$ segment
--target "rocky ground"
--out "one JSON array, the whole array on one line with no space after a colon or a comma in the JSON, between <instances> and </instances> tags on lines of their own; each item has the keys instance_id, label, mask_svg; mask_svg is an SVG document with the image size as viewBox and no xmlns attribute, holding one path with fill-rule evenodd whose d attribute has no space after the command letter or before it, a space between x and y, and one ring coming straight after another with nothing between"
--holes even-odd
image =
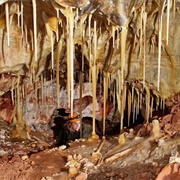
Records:
<instances>
[{"instance_id":1,"label":"rocky ground","mask_svg":"<svg viewBox=\"0 0 180 180\"><path fill-rule=\"evenodd\" d=\"M52 140L45 138L44 134L38 133L30 134L31 140L20 142L14 142L10 139L9 134L11 127L3 121L0 121L1 130L0 131L0 156L0 170L1 168L0 179L3 180L62 180L68 179L83 180L87 179L92 180L101 179L122 180L155 180L153 179L160 180L164 179L169 180L176 180L180 179L180 140L179 131L176 127L180 124L173 126L173 131L169 128L168 134L166 129L162 128L163 118L160 122L156 120L151 123L137 126L133 129L127 129L120 135L101 137L97 140L93 139L81 139L71 143L69 149L65 146L55 147L53 145ZM157 126L162 127L158 130ZM172 122L168 127L172 126Z\"/></svg>"},{"instance_id":2,"label":"rocky ground","mask_svg":"<svg viewBox=\"0 0 180 180\"><path fill-rule=\"evenodd\" d=\"M0 119L0 167L1 171L0 176L0 180L70 180L68 179L77 180L101 180L117 180L180 180L180 96L176 96L179 97L173 102L166 102L167 107L169 107L168 114L161 116L153 116L149 123L140 124L132 128L124 128L124 130L119 136L119 126L107 126L107 129L112 129L105 136L98 139L91 138L87 139L80 139L70 143L68 147L64 146L56 147L51 125L43 124L38 128L29 130L27 132L26 140L16 138L12 138L12 131L14 127L13 123Z\"/></svg>"}]
</instances>

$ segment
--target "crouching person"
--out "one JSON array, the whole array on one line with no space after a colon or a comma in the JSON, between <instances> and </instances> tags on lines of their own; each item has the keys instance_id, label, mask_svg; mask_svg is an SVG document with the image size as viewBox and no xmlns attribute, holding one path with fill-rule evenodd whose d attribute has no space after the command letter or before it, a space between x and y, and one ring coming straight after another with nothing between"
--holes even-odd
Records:
<instances>
[{"instance_id":1,"label":"crouching person","mask_svg":"<svg viewBox=\"0 0 180 180\"><path fill-rule=\"evenodd\" d=\"M75 140L75 139L79 139L80 137L81 125L80 118L78 113L73 113L73 116L69 115L67 121L63 126L61 131L61 135L59 145L67 145L68 147L68 143ZM84 123L82 123L82 137L86 137L85 138L89 136L90 135L87 135L86 129Z\"/></svg>"}]
</instances>

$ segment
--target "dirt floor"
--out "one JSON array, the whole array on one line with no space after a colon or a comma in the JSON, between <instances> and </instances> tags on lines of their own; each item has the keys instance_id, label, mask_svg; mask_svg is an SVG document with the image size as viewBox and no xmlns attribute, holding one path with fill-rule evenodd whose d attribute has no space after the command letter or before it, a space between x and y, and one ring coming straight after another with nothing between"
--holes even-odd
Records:
<instances>
[{"instance_id":1,"label":"dirt floor","mask_svg":"<svg viewBox=\"0 0 180 180\"><path fill-rule=\"evenodd\" d=\"M70 143L70 147L62 146L58 147L48 146L48 141L39 135L38 138L29 141L17 142L13 142L8 139L10 128L8 125L1 121L0 142L1 146L0 147L0 167L1 171L0 176L0 180L64 180L68 179L83 180L87 179L90 180L135 180L180 180L180 139L177 133L173 136L170 136L162 132L158 134L154 133L152 128L149 135L144 133L144 126L128 130L119 136L104 137L100 137L99 140L90 138L91 139L81 139L74 142ZM146 125L146 130L148 129Z\"/></svg>"}]
</instances>

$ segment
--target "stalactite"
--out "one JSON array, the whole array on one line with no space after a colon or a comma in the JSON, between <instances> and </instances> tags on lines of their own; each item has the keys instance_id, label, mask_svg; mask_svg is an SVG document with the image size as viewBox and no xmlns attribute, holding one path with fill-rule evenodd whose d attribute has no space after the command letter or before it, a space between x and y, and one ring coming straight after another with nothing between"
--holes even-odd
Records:
<instances>
[{"instance_id":1,"label":"stalactite","mask_svg":"<svg viewBox=\"0 0 180 180\"><path fill-rule=\"evenodd\" d=\"M67 60L67 84L68 102L68 108L70 108L71 114L71 115L73 114L73 110L74 94L74 75L74 22L75 14L72 7L68 7L64 10L61 10L61 12L65 15L66 19L66 29L67 33L66 42L66 46L67 52L66 50Z\"/></svg>"},{"instance_id":2,"label":"stalactite","mask_svg":"<svg viewBox=\"0 0 180 180\"><path fill-rule=\"evenodd\" d=\"M88 35L90 39L91 36L91 24L92 14L89 14L88 19Z\"/></svg>"},{"instance_id":3,"label":"stalactite","mask_svg":"<svg viewBox=\"0 0 180 180\"><path fill-rule=\"evenodd\" d=\"M56 41L58 42L59 37L59 33L58 26L59 24L57 23L61 21L57 19L57 17L47 15L43 10L42 14L42 18L44 22L46 30L47 35L51 38L52 38L52 32L55 32L56 36Z\"/></svg>"},{"instance_id":4,"label":"stalactite","mask_svg":"<svg viewBox=\"0 0 180 180\"><path fill-rule=\"evenodd\" d=\"M51 82L50 85L52 88L53 84L54 74L54 69L49 70L51 71L50 78ZM52 90L53 92L53 87Z\"/></svg>"},{"instance_id":5,"label":"stalactite","mask_svg":"<svg viewBox=\"0 0 180 180\"><path fill-rule=\"evenodd\" d=\"M138 116L139 113L140 107L140 92L138 88L135 88L135 89L137 96L137 112L136 110Z\"/></svg>"},{"instance_id":6,"label":"stalactite","mask_svg":"<svg viewBox=\"0 0 180 180\"><path fill-rule=\"evenodd\" d=\"M59 38L59 28L57 26L57 29L55 33L56 33L56 42L58 42ZM60 25L58 24L57 22L58 26Z\"/></svg>"},{"instance_id":7,"label":"stalactite","mask_svg":"<svg viewBox=\"0 0 180 180\"><path fill-rule=\"evenodd\" d=\"M176 9L176 0L173 0L173 16L175 19Z\"/></svg>"},{"instance_id":8,"label":"stalactite","mask_svg":"<svg viewBox=\"0 0 180 180\"><path fill-rule=\"evenodd\" d=\"M66 28L67 34L67 40L66 44L67 50L66 54L67 58L67 88L68 102L68 108L70 108L70 102L71 104L70 97L70 81L71 77L70 70L70 50L69 46L70 48L70 45L69 32L70 34L69 29L69 18L67 15L66 20L67 24Z\"/></svg>"},{"instance_id":9,"label":"stalactite","mask_svg":"<svg viewBox=\"0 0 180 180\"><path fill-rule=\"evenodd\" d=\"M44 104L44 79L43 74L42 72L40 76L41 86L41 101L42 101L41 105L43 108Z\"/></svg>"},{"instance_id":10,"label":"stalactite","mask_svg":"<svg viewBox=\"0 0 180 180\"><path fill-rule=\"evenodd\" d=\"M92 99L93 103L93 124L92 122L93 127L92 132L92 136L93 138L97 138L97 136L95 130L96 113L96 90L97 76L97 72L96 57L97 51L96 53L97 49L97 41L96 26L96 21L94 21L94 48L93 55L92 70L92 87L93 101Z\"/></svg>"},{"instance_id":11,"label":"stalactite","mask_svg":"<svg viewBox=\"0 0 180 180\"><path fill-rule=\"evenodd\" d=\"M158 110L160 98L159 93L154 89L152 89L153 96L154 94L156 97L156 112Z\"/></svg>"},{"instance_id":12,"label":"stalactite","mask_svg":"<svg viewBox=\"0 0 180 180\"><path fill-rule=\"evenodd\" d=\"M122 90L121 83L121 72L119 68L117 74L118 72L118 75L116 81L116 89L117 87L116 91L117 103L118 108L117 106L119 113L121 113L121 104L122 106L121 101L122 101L121 96L121 88ZM122 123L122 118L120 118L120 132L122 132L123 122Z\"/></svg>"},{"instance_id":13,"label":"stalactite","mask_svg":"<svg viewBox=\"0 0 180 180\"><path fill-rule=\"evenodd\" d=\"M85 30L83 25L85 20L87 16L87 14L84 20L84 21L81 22L81 26L82 38L82 48L81 46L82 50L82 62L81 71L84 72L84 42L85 34Z\"/></svg>"},{"instance_id":14,"label":"stalactite","mask_svg":"<svg viewBox=\"0 0 180 180\"><path fill-rule=\"evenodd\" d=\"M80 93L79 91L80 97L79 96L80 100L80 121L81 125L80 130L80 135L81 139L83 135L82 133L83 129L82 128L82 101L83 87L83 71L80 71L79 79Z\"/></svg>"},{"instance_id":15,"label":"stalactite","mask_svg":"<svg viewBox=\"0 0 180 180\"><path fill-rule=\"evenodd\" d=\"M27 34L28 36L27 29L27 25L25 23L25 40L26 46L28 41Z\"/></svg>"},{"instance_id":16,"label":"stalactite","mask_svg":"<svg viewBox=\"0 0 180 180\"><path fill-rule=\"evenodd\" d=\"M163 99L161 97L160 104L160 109L162 109L163 105Z\"/></svg>"},{"instance_id":17,"label":"stalactite","mask_svg":"<svg viewBox=\"0 0 180 180\"><path fill-rule=\"evenodd\" d=\"M12 105L14 105L14 89L12 87L11 92L11 97Z\"/></svg>"},{"instance_id":18,"label":"stalactite","mask_svg":"<svg viewBox=\"0 0 180 180\"><path fill-rule=\"evenodd\" d=\"M119 47L120 42L119 44L120 36L120 31L118 27L117 32L117 44L116 42L117 46L116 48L118 49Z\"/></svg>"},{"instance_id":19,"label":"stalactite","mask_svg":"<svg viewBox=\"0 0 180 180\"><path fill-rule=\"evenodd\" d=\"M25 99L25 108L24 108L26 112L27 108L28 99L27 88L27 82L25 82L24 85Z\"/></svg>"},{"instance_id":20,"label":"stalactite","mask_svg":"<svg viewBox=\"0 0 180 180\"><path fill-rule=\"evenodd\" d=\"M31 65L31 69L32 83L35 81L35 70L37 63L38 59L37 58L37 13L36 4L36 0L32 0L33 10L33 34L32 32L33 36L33 41L34 45L33 50L33 55ZM30 31L31 33L31 28Z\"/></svg>"},{"instance_id":21,"label":"stalactite","mask_svg":"<svg viewBox=\"0 0 180 180\"><path fill-rule=\"evenodd\" d=\"M120 129L122 132L123 126L124 112L125 108L126 100L126 82L123 84L123 88L121 92L122 96L121 101L121 125Z\"/></svg>"},{"instance_id":22,"label":"stalactite","mask_svg":"<svg viewBox=\"0 0 180 180\"><path fill-rule=\"evenodd\" d=\"M142 43L143 37L143 17L144 7L141 8L140 17L140 28L139 26L140 32L140 41L139 39L140 44L139 55L140 62L142 60L142 56L143 42Z\"/></svg>"},{"instance_id":23,"label":"stalactite","mask_svg":"<svg viewBox=\"0 0 180 180\"><path fill-rule=\"evenodd\" d=\"M94 21L94 37L93 35L94 43L94 49L93 53L94 51L93 58L93 65L96 65L96 61L97 49L97 30L96 32L97 27L97 23L98 22Z\"/></svg>"},{"instance_id":24,"label":"stalactite","mask_svg":"<svg viewBox=\"0 0 180 180\"><path fill-rule=\"evenodd\" d=\"M33 27L34 41L34 61L37 62L37 13L36 4L36 0L32 0L33 8Z\"/></svg>"},{"instance_id":25,"label":"stalactite","mask_svg":"<svg viewBox=\"0 0 180 180\"><path fill-rule=\"evenodd\" d=\"M147 14L145 11L143 14L143 30L144 34L143 32L144 36L144 44L143 49L144 47L143 56L143 87L145 85L145 81L146 75L145 77L146 63L146 28Z\"/></svg>"},{"instance_id":26,"label":"stalactite","mask_svg":"<svg viewBox=\"0 0 180 180\"><path fill-rule=\"evenodd\" d=\"M85 30L83 28L82 33L82 68L81 69L83 73L84 70L84 40L85 34Z\"/></svg>"},{"instance_id":27,"label":"stalactite","mask_svg":"<svg viewBox=\"0 0 180 180\"><path fill-rule=\"evenodd\" d=\"M136 105L135 112L136 110L136 115L135 119L137 120L139 112L138 114L138 112L139 110L137 106Z\"/></svg>"},{"instance_id":28,"label":"stalactite","mask_svg":"<svg viewBox=\"0 0 180 180\"><path fill-rule=\"evenodd\" d=\"M168 44L169 40L168 42L169 36L169 27L170 13L170 0L167 0L167 18L166 31L166 42L167 46Z\"/></svg>"},{"instance_id":29,"label":"stalactite","mask_svg":"<svg viewBox=\"0 0 180 180\"><path fill-rule=\"evenodd\" d=\"M57 105L59 108L60 100L60 96L59 98L60 94L60 89L59 74L59 68L60 56L60 52L62 48L62 41L60 38L57 44L56 60L56 86L57 100Z\"/></svg>"},{"instance_id":30,"label":"stalactite","mask_svg":"<svg viewBox=\"0 0 180 180\"><path fill-rule=\"evenodd\" d=\"M53 31L51 31L51 68L54 69L54 44Z\"/></svg>"},{"instance_id":31,"label":"stalactite","mask_svg":"<svg viewBox=\"0 0 180 180\"><path fill-rule=\"evenodd\" d=\"M38 110L38 82L34 82L34 87L35 95L35 99L36 101L35 102L36 110Z\"/></svg>"},{"instance_id":32,"label":"stalactite","mask_svg":"<svg viewBox=\"0 0 180 180\"><path fill-rule=\"evenodd\" d=\"M23 5L23 1L21 0L21 34L23 39L24 33L23 29L24 25L23 15L24 16L23 10L24 6ZM27 39L27 36L26 37Z\"/></svg>"},{"instance_id":33,"label":"stalactite","mask_svg":"<svg viewBox=\"0 0 180 180\"><path fill-rule=\"evenodd\" d=\"M122 113L121 112L121 99L119 91L116 91L117 102L118 108L119 113ZM123 123L121 122L122 118L120 118L120 132L122 132ZM121 115L122 114L120 114L120 115Z\"/></svg>"},{"instance_id":34,"label":"stalactite","mask_svg":"<svg viewBox=\"0 0 180 180\"><path fill-rule=\"evenodd\" d=\"M74 26L76 27L74 28L77 28L77 24L79 17L79 10L80 9L76 8L76 13Z\"/></svg>"},{"instance_id":35,"label":"stalactite","mask_svg":"<svg viewBox=\"0 0 180 180\"><path fill-rule=\"evenodd\" d=\"M105 72L103 78L103 100L104 98L103 105L103 136L105 136L105 128L106 114L106 107L107 109L106 105L107 101L106 102L107 96L107 88L108 90L107 85L108 81L107 72Z\"/></svg>"},{"instance_id":36,"label":"stalactite","mask_svg":"<svg viewBox=\"0 0 180 180\"><path fill-rule=\"evenodd\" d=\"M16 103L17 105L17 87L16 89L17 84L16 87L14 83L14 91L13 95L14 93L14 98L15 108L17 108L16 105L17 107Z\"/></svg>"},{"instance_id":37,"label":"stalactite","mask_svg":"<svg viewBox=\"0 0 180 180\"><path fill-rule=\"evenodd\" d=\"M31 29L30 30L31 43L31 48L33 52L34 49L34 44L33 33Z\"/></svg>"},{"instance_id":38,"label":"stalactite","mask_svg":"<svg viewBox=\"0 0 180 180\"><path fill-rule=\"evenodd\" d=\"M153 109L154 97L152 95L151 98L151 109L150 116L152 119Z\"/></svg>"},{"instance_id":39,"label":"stalactite","mask_svg":"<svg viewBox=\"0 0 180 180\"><path fill-rule=\"evenodd\" d=\"M82 105L83 101L82 103L83 86L83 84L84 78L83 80L84 65L84 41L85 35L84 22L87 17L87 15L84 16L84 17L80 19L80 26L82 37L81 36L82 42L81 48L82 50L82 60L81 58L82 62L81 64L80 79L79 81L80 85L80 121L81 125L80 132L80 137L82 137L82 130L83 132L82 125L82 108L83 110Z\"/></svg>"},{"instance_id":40,"label":"stalactite","mask_svg":"<svg viewBox=\"0 0 180 180\"><path fill-rule=\"evenodd\" d=\"M156 103L156 111L158 111L159 105L159 103L160 102Z\"/></svg>"},{"instance_id":41,"label":"stalactite","mask_svg":"<svg viewBox=\"0 0 180 180\"><path fill-rule=\"evenodd\" d=\"M56 8L56 14L57 18L61 17L59 15L59 9Z\"/></svg>"},{"instance_id":42,"label":"stalactite","mask_svg":"<svg viewBox=\"0 0 180 180\"><path fill-rule=\"evenodd\" d=\"M109 91L107 91L107 98L108 96L108 92L109 94L109 100L111 103L113 99L112 98L112 91L110 90L112 90L111 86L112 88L112 83L113 83L111 74L109 72L108 75L108 82L109 86L108 84Z\"/></svg>"},{"instance_id":43,"label":"stalactite","mask_svg":"<svg viewBox=\"0 0 180 180\"><path fill-rule=\"evenodd\" d=\"M149 123L149 116L150 112L149 114L150 108L150 91L148 87L147 86L147 85L144 87L146 91L146 101L145 99L146 107L146 122Z\"/></svg>"},{"instance_id":44,"label":"stalactite","mask_svg":"<svg viewBox=\"0 0 180 180\"><path fill-rule=\"evenodd\" d=\"M33 83L33 74L34 73L30 73L30 80L31 86ZM34 71L32 67L30 67L31 71L32 72Z\"/></svg>"},{"instance_id":45,"label":"stalactite","mask_svg":"<svg viewBox=\"0 0 180 180\"><path fill-rule=\"evenodd\" d=\"M122 26L121 35L121 83L123 87L124 81L124 74L125 60L126 45L127 30L127 27Z\"/></svg>"},{"instance_id":46,"label":"stalactite","mask_svg":"<svg viewBox=\"0 0 180 180\"><path fill-rule=\"evenodd\" d=\"M131 113L132 101L131 92L132 91L128 90L128 126L130 126L130 119Z\"/></svg>"},{"instance_id":47,"label":"stalactite","mask_svg":"<svg viewBox=\"0 0 180 180\"><path fill-rule=\"evenodd\" d=\"M23 107L23 112L24 112L24 101L25 95L24 86L24 82L21 87L22 97L23 105L22 109ZM24 114L24 113L23 113L23 114Z\"/></svg>"},{"instance_id":48,"label":"stalactite","mask_svg":"<svg viewBox=\"0 0 180 180\"><path fill-rule=\"evenodd\" d=\"M100 87L100 91L99 93L101 96L102 92L102 87L103 89L102 85L104 77L102 74L102 68L100 71L100 81L99 79L100 83L99 81Z\"/></svg>"},{"instance_id":49,"label":"stalactite","mask_svg":"<svg viewBox=\"0 0 180 180\"><path fill-rule=\"evenodd\" d=\"M113 88L113 107L117 106L116 105L116 86L114 81Z\"/></svg>"},{"instance_id":50,"label":"stalactite","mask_svg":"<svg viewBox=\"0 0 180 180\"><path fill-rule=\"evenodd\" d=\"M93 65L92 68L92 87L93 101L93 115L92 113L93 117L93 123L92 126L93 124L92 135L96 134L95 129L96 114L96 65Z\"/></svg>"},{"instance_id":51,"label":"stalactite","mask_svg":"<svg viewBox=\"0 0 180 180\"><path fill-rule=\"evenodd\" d=\"M133 106L134 98L134 85L132 83L132 97L131 95L132 99L131 101L132 103Z\"/></svg>"},{"instance_id":52,"label":"stalactite","mask_svg":"<svg viewBox=\"0 0 180 180\"><path fill-rule=\"evenodd\" d=\"M133 112L133 123L135 123L136 111L136 103L135 105L136 102L134 98L133 104L133 108L132 106Z\"/></svg>"},{"instance_id":53,"label":"stalactite","mask_svg":"<svg viewBox=\"0 0 180 180\"><path fill-rule=\"evenodd\" d=\"M17 4L17 18L18 24L17 22L18 28L20 26L20 22L19 17L20 15L19 2Z\"/></svg>"},{"instance_id":54,"label":"stalactite","mask_svg":"<svg viewBox=\"0 0 180 180\"><path fill-rule=\"evenodd\" d=\"M6 22L7 36L7 45L10 46L10 29L9 16L9 5L7 1L5 4L6 18Z\"/></svg>"},{"instance_id":55,"label":"stalactite","mask_svg":"<svg viewBox=\"0 0 180 180\"><path fill-rule=\"evenodd\" d=\"M163 111L163 115L164 115L165 107L165 99L163 99L162 106Z\"/></svg>"},{"instance_id":56,"label":"stalactite","mask_svg":"<svg viewBox=\"0 0 180 180\"><path fill-rule=\"evenodd\" d=\"M159 92L160 84L160 76L161 60L161 54L162 38L162 18L165 5L165 2L167 1L162 1L164 2L160 5L159 14L159 23L158 38L158 74L157 85L157 89Z\"/></svg>"},{"instance_id":57,"label":"stalactite","mask_svg":"<svg viewBox=\"0 0 180 180\"><path fill-rule=\"evenodd\" d=\"M126 105L127 93L127 84L128 83L124 82L124 90L123 88L124 97L123 102L124 100L123 104L124 102L124 111L126 109Z\"/></svg>"},{"instance_id":58,"label":"stalactite","mask_svg":"<svg viewBox=\"0 0 180 180\"><path fill-rule=\"evenodd\" d=\"M151 44L152 48L152 52L154 53L154 48L155 50L154 46L155 48L155 35L152 35L151 40L151 42L152 46Z\"/></svg>"},{"instance_id":59,"label":"stalactite","mask_svg":"<svg viewBox=\"0 0 180 180\"><path fill-rule=\"evenodd\" d=\"M111 36L113 40L113 47L114 49L115 39L115 26L113 24L112 27Z\"/></svg>"},{"instance_id":60,"label":"stalactite","mask_svg":"<svg viewBox=\"0 0 180 180\"><path fill-rule=\"evenodd\" d=\"M70 10L71 14L69 18L69 29L70 27L69 31L70 35L69 33L70 37L69 35L70 41L70 60L69 58L70 62L70 66L72 67L70 67L71 83L70 82L71 86L71 114L73 114L73 107L74 93L73 95L74 91L73 92L74 88L74 77L73 79L74 75L74 40L73 38L74 34L73 36L74 22L74 13L72 9Z\"/></svg>"},{"instance_id":61,"label":"stalactite","mask_svg":"<svg viewBox=\"0 0 180 180\"><path fill-rule=\"evenodd\" d=\"M142 101L143 97L142 99L142 93L140 93L140 105L139 105L141 110L142 107Z\"/></svg>"},{"instance_id":62,"label":"stalactite","mask_svg":"<svg viewBox=\"0 0 180 180\"><path fill-rule=\"evenodd\" d=\"M91 38L91 23L92 15L91 13L88 17L88 30L89 42L88 47L89 45L88 49L89 47L89 68L90 66L89 71L89 82L91 82L92 73L91 75L92 69L91 71L92 63L92 53Z\"/></svg>"}]
</instances>

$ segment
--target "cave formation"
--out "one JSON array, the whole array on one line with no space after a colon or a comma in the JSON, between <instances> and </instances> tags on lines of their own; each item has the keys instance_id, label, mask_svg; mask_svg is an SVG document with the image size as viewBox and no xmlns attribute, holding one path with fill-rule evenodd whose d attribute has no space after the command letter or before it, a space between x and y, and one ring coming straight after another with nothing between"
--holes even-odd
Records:
<instances>
[{"instance_id":1,"label":"cave formation","mask_svg":"<svg viewBox=\"0 0 180 180\"><path fill-rule=\"evenodd\" d=\"M95 124L97 120L102 122L102 133L104 136L107 130L106 123L107 119L114 123L119 123L119 132L123 132L124 126L130 127L137 123L139 115L143 117L143 123L150 123L157 112L156 120L162 111L165 113L168 104L170 107L179 98L180 78L178 74L180 65L179 60L179 15L180 0L146 0L142 1L136 0L79 0L75 1L71 0L25 0L13 1L1 0L0 5L0 94L1 98L0 113L0 119L14 125L14 129L11 133L11 138L20 138L25 139L29 137L32 129L40 130L44 126L49 124L55 110L61 108L65 108L67 112L72 113L77 110L82 118L91 116L93 128L92 135L96 135L95 128Z\"/></svg>"}]
</instances>

